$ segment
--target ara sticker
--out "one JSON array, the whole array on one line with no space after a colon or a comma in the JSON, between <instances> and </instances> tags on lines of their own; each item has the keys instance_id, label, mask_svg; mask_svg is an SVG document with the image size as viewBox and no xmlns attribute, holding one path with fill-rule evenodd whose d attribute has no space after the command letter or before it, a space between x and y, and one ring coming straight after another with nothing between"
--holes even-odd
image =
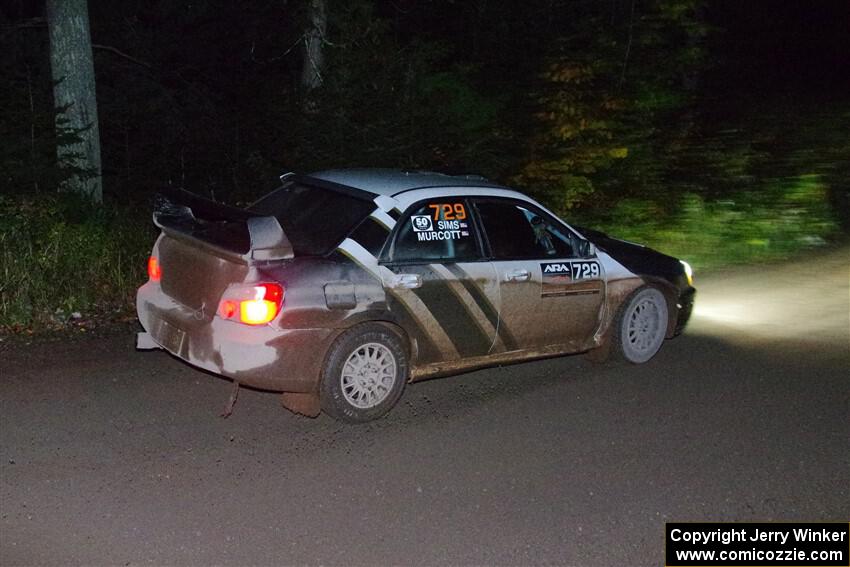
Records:
<instances>
[{"instance_id":1,"label":"ara sticker","mask_svg":"<svg viewBox=\"0 0 850 567\"><path fill-rule=\"evenodd\" d=\"M546 297L553 297L569 295L597 293L601 291L600 277L601 273L599 263L595 261L569 261L567 262L557 262L541 263L542 279L542 285L541 296Z\"/></svg>"},{"instance_id":2,"label":"ara sticker","mask_svg":"<svg viewBox=\"0 0 850 567\"><path fill-rule=\"evenodd\" d=\"M558 278L565 278L571 281L587 279L594 279L600 277L600 270L598 262L594 261L576 261L572 262L565 262L541 263L542 275Z\"/></svg>"}]
</instances>

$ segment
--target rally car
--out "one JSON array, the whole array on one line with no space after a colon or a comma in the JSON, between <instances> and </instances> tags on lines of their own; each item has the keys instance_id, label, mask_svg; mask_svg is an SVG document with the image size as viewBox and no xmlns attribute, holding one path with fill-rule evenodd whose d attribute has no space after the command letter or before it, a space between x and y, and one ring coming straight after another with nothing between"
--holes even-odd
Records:
<instances>
[{"instance_id":1,"label":"rally car","mask_svg":"<svg viewBox=\"0 0 850 567\"><path fill-rule=\"evenodd\" d=\"M648 248L565 223L526 195L479 177L389 170L333 170L307 175L282 175L282 186L245 209L228 207L179 190L158 198L153 221L162 230L148 263L149 281L138 290L139 348L162 348L190 364L253 387L281 392L284 406L313 417L322 411L346 422L364 422L386 414L400 398L407 382L488 366L587 351L636 363L648 362L666 340L682 331L691 313L695 293L688 264Z\"/></svg>"}]
</instances>

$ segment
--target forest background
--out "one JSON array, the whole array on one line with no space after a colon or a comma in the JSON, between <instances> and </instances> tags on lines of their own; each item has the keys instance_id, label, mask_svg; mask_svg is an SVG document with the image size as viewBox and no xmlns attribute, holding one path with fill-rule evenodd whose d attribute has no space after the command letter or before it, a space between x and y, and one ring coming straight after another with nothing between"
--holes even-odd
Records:
<instances>
[{"instance_id":1,"label":"forest background","mask_svg":"<svg viewBox=\"0 0 850 567\"><path fill-rule=\"evenodd\" d=\"M156 233L150 219L150 197L164 187L180 187L222 202L245 204L274 188L281 173L343 167L384 167L476 174L523 189L575 224L599 228L689 260L698 270L777 259L843 238L850 226L847 178L850 165L850 6L845 1L755 2L684 0L352 0L160 1L10 0L0 7L0 311L0 333L36 332L56 328L83 329L105 321L131 319L134 289L144 281L146 260ZM94 93L56 76L63 63L77 69L87 46L62 39L71 22L87 26ZM99 164L89 160L84 140L98 143ZM87 96L97 112L79 117Z\"/></svg>"}]
</instances>

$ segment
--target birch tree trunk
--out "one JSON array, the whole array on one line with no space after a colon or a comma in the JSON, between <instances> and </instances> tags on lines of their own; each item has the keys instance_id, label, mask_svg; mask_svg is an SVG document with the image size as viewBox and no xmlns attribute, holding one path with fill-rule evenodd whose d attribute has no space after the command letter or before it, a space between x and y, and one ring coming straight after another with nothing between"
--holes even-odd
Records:
<instances>
[{"instance_id":1,"label":"birch tree trunk","mask_svg":"<svg viewBox=\"0 0 850 567\"><path fill-rule=\"evenodd\" d=\"M54 83L54 102L56 109L57 155L60 166L66 167L73 173L64 183L62 189L74 191L87 196L96 202L102 202L101 156L93 60L87 4L87 0L46 0L46 12L49 32L51 72ZM71 143L63 143L69 131L76 133L76 139Z\"/></svg>"},{"instance_id":2,"label":"birch tree trunk","mask_svg":"<svg viewBox=\"0 0 850 567\"><path fill-rule=\"evenodd\" d=\"M304 90L305 100L305 110L313 110L315 106L311 96L312 91L321 85L323 81L322 74L324 58L324 43L327 26L327 18L325 8L325 0L309 0L309 26L305 34L303 66L301 83Z\"/></svg>"}]
</instances>

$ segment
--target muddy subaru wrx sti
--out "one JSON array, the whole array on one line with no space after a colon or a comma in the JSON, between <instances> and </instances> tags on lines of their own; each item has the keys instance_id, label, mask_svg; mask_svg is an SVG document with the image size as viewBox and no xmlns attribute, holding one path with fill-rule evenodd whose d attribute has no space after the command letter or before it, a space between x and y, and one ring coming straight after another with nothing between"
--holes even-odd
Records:
<instances>
[{"instance_id":1,"label":"muddy subaru wrx sti","mask_svg":"<svg viewBox=\"0 0 850 567\"><path fill-rule=\"evenodd\" d=\"M377 170L334 170L306 176L284 175L283 186L246 209L232 208L180 191L159 199L153 221L162 230L148 263L149 281L138 290L137 313L145 332L139 334L138 348L163 348L186 362L249 386L281 392L284 406L311 416L323 411L339 419L360 423L383 415L398 401L407 382L492 365L585 351L641 364L654 356L664 341L681 331L689 318L695 293L688 264L644 247L564 223L529 197L478 177Z\"/></svg>"}]
</instances>

